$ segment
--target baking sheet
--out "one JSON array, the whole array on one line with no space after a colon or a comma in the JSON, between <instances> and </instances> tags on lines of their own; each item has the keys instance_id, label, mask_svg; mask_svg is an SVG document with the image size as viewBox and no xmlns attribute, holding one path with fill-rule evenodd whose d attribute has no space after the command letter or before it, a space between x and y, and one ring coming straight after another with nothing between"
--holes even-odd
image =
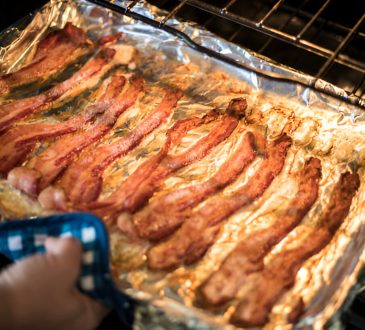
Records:
<instances>
[{"instance_id":1,"label":"baking sheet","mask_svg":"<svg viewBox=\"0 0 365 330\"><path fill-rule=\"evenodd\" d=\"M131 66L122 70L142 74L147 81L150 93L118 120L118 131L108 135L106 139L113 140L135 125L161 99L161 89L165 86L176 86L187 92L168 122L153 133L136 149L110 166L106 175L103 195L107 196L114 189L148 157L157 152L162 144L165 130L177 119L192 115L202 115L213 107L223 110L232 97L246 96L249 107L248 112L262 112L267 133L268 138L273 139L281 133L290 117L300 118L300 124L290 134L294 141L283 171L261 198L251 206L229 218L219 239L202 260L193 267L181 267L166 276L148 271L144 265L146 244L130 244L117 232L111 233L113 264L124 291L149 304L141 304L137 310L136 327L197 328L225 327L231 310L223 311L217 315L193 307L194 289L220 262L247 232L275 219L275 211L284 208L295 192L292 172L301 167L306 159L314 155L322 160L322 177L319 197L308 216L286 239L273 250L273 254L287 246L297 244L316 223L341 172L349 168L358 168L362 184L353 202L349 215L329 246L305 263L298 273L295 286L287 292L274 308L267 329L291 328L286 318L294 303L301 297L306 304L306 311L296 328L322 328L329 318L335 315L354 283L365 259L364 249L365 237L363 202L365 198L364 175L365 152L363 143L365 136L364 111L299 85L274 81L214 60L191 49L175 37L163 31L81 0L73 1L52 1L35 15L25 30L21 31L15 26L1 35L0 44L5 45L0 50L1 69L3 73L12 72L31 60L36 44L50 29L61 28L68 20L86 30L89 36L94 40L103 35L120 31L124 33L121 44L130 44L138 50L139 56L136 67ZM166 23L184 32L196 42L251 66L308 81L312 78L268 62L264 59L239 47L213 36L195 25L172 19ZM242 125L222 146L217 147L204 159L183 169L166 180L164 189L156 195L163 194L174 189L199 182L214 174L227 156L233 152L245 129ZM44 210L36 203L8 186L6 181L0 181L0 200L3 214L9 217L44 214ZM132 10L159 20L164 13L144 3L139 3ZM209 126L184 138L182 145L175 152L183 151L191 142L207 133ZM257 163L222 193L233 191L245 182ZM345 92L320 80L327 88L333 88L340 94ZM123 7L129 2L119 2Z\"/></svg>"}]
</instances>

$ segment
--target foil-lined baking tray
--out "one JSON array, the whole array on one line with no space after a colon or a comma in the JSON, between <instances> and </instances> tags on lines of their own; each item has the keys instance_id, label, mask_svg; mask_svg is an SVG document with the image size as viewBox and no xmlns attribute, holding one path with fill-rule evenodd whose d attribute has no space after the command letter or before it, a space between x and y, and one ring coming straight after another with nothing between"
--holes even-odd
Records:
<instances>
[{"instance_id":1,"label":"foil-lined baking tray","mask_svg":"<svg viewBox=\"0 0 365 330\"><path fill-rule=\"evenodd\" d=\"M253 71L243 70L204 55L188 47L183 41L164 31L82 0L69 1L53 0L33 16L28 17L0 35L0 57L2 73L13 72L31 60L36 44L51 29L63 27L66 22L71 22L85 30L92 39L119 31L124 33L120 44L130 44L140 53L137 62L125 69L143 74L153 92L118 121L122 128L117 134L123 134L123 126L132 127L152 105L157 104L163 85L179 87L188 94L179 104L169 122L150 136L134 151L119 160L109 169L103 194L107 195L144 160L159 150L164 132L175 120L190 115L202 115L213 107L223 110L232 97L246 96L250 112L262 111L267 137L272 139L281 134L287 121L294 116L300 119L300 128L291 133L294 145L289 154L283 171L261 200L250 208L229 218L219 239L202 260L192 267L181 267L166 276L148 271L144 265L145 246L130 243L118 232L111 233L113 267L122 290L138 300L135 328L197 329L232 328L226 321L230 311L215 314L193 306L194 289L232 249L239 238L240 230L264 216L266 222L272 221L274 210L282 208L292 196L291 171L301 167L307 158L314 155L322 160L323 170L319 197L306 219L286 239L285 244L295 245L301 238L302 232L315 225L341 172L347 169L358 169L362 184L353 202L348 216L329 246L305 263L298 273L295 286L289 290L274 308L270 320L264 329L323 328L331 318L334 323L340 318L341 306L348 303L362 287L357 280L365 260L364 209L365 192L364 179L365 152L363 142L365 138L364 110L299 84L278 81L255 74L255 69L276 73L305 82L312 82L313 78L281 66L219 38L192 23L171 19L166 24L186 33L195 42L251 67ZM202 161L178 172L166 181L164 191L196 183L215 173L225 157L231 153L243 132L243 128L230 137L222 148L218 148ZM2 214L8 218L27 215L38 215L46 212L36 203L13 189L3 180L0 184L0 205ZM134 11L158 21L166 14L142 1L133 7ZM305 313L296 325L289 324L286 317L300 297L306 305ZM204 135L207 131L197 131L186 139L178 151L183 151L192 141ZM345 96L344 91L323 81L317 81L320 87ZM236 189L247 179L244 174L228 190ZM127 2L115 2L124 8ZM280 250L284 244L280 244L275 249Z\"/></svg>"}]
</instances>

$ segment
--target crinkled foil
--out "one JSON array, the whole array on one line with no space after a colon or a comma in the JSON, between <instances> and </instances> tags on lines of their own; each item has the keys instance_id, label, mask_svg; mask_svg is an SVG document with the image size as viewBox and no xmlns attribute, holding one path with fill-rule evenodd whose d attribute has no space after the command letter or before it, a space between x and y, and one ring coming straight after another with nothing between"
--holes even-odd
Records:
<instances>
[{"instance_id":1,"label":"crinkled foil","mask_svg":"<svg viewBox=\"0 0 365 330\"><path fill-rule=\"evenodd\" d=\"M148 113L161 99L161 88L165 85L180 87L186 92L169 121L144 140L136 149L110 166L105 177L104 196L111 191L148 157L157 152L161 146L165 130L174 121L189 115L202 115L213 107L223 110L232 97L246 96L252 115L260 111L265 115L257 125L265 125L268 138L273 139L282 133L293 118L297 119L296 125L289 133L294 142L282 172L260 199L226 221L219 239L202 259L191 267L181 267L168 274L156 273L147 270L144 264L146 244L133 244L115 232L111 233L112 257L115 274L123 290L140 302L136 312L135 327L141 329L201 329L232 328L227 321L231 310L215 314L193 306L195 288L214 270L245 234L275 220L275 213L285 208L295 192L294 172L311 156L321 158L323 168L318 200L300 225L287 236L271 253L267 258L281 250L299 243L306 233L316 227L319 218L328 203L331 192L342 171L358 168L362 184L353 202L348 216L330 244L318 254L306 262L297 274L295 285L280 300L274 308L265 329L323 328L330 318L336 323L346 297L348 302L362 288L357 279L365 259L364 247L365 243L364 211L365 191L364 176L365 154L365 113L360 109L296 84L277 82L214 60L191 49L175 37L163 31L81 0L69 1L53 1L0 35L0 70L4 73L12 72L31 60L37 43L50 29L61 28L68 20L86 30L91 39L118 31L125 33L121 43L135 46L139 53L136 70L146 78L150 92L118 120L117 129L105 138L110 140L123 135ZM219 38L193 24L171 19L167 23L190 36L196 42L251 66L306 81L312 78L281 66ZM214 174L227 156L233 152L246 127L243 122L222 146L216 147L206 158L179 171L168 179L160 194L205 180ZM0 205L2 213L9 216L39 215L45 212L37 203L10 188L4 180L0 182ZM305 313L295 326L287 322L286 317L299 299L303 299L306 307ZM160 21L163 16L163 12L145 3L139 3L132 10ZM188 135L175 152L183 151L189 144L207 133L208 126ZM236 182L225 189L223 194L233 191L243 184L259 164L259 159ZM326 89L333 89L341 96L345 91L319 80ZM125 7L129 2L120 2ZM135 70L132 65L127 71ZM91 102L86 97L84 103Z\"/></svg>"}]
</instances>

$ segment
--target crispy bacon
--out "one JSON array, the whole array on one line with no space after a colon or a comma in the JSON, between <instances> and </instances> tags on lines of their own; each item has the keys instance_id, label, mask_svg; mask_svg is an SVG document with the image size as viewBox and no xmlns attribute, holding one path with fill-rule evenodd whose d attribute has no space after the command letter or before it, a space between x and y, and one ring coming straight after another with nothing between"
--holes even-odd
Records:
<instances>
[{"instance_id":1,"label":"crispy bacon","mask_svg":"<svg viewBox=\"0 0 365 330\"><path fill-rule=\"evenodd\" d=\"M211 122L217 119L218 115L215 111L212 111L202 118L197 117L193 117L178 121L167 131L165 142L160 151L154 156L148 159L131 174L125 182L118 189L120 193L127 197L130 192L136 187L140 185L151 176L165 158L170 148L177 145L186 134L186 133L194 128ZM109 199L101 201L97 201L93 207L94 212L105 219L112 219L124 207Z\"/></svg>"},{"instance_id":2,"label":"crispy bacon","mask_svg":"<svg viewBox=\"0 0 365 330\"><path fill-rule=\"evenodd\" d=\"M37 186L36 193L48 186L72 161L77 154L86 147L104 136L113 126L118 117L122 113L135 102L139 93L143 89L144 83L141 78L131 79L131 84L125 94L120 94L125 83L125 78L122 76L114 76L108 87L108 91L103 99L109 102L108 107L104 113L93 122L88 124L76 133L67 135L60 138L52 145L31 160L27 165L28 171L32 171L41 175L38 179L32 186ZM22 180L18 179L19 183L17 188L31 195L33 194L25 189L29 184L24 180L25 187L22 187ZM8 174L10 175L15 170L15 169Z\"/></svg>"},{"instance_id":3,"label":"crispy bacon","mask_svg":"<svg viewBox=\"0 0 365 330\"><path fill-rule=\"evenodd\" d=\"M158 165L153 171L149 171L151 174L142 181L135 184L136 177L133 175L105 200L101 202L107 205L105 212L110 216L110 211L114 215L118 212L125 210L133 213L146 203L153 193L159 188L163 181L167 176L183 167L201 159L207 155L213 147L217 145L228 137L237 126L238 122L237 115L241 116L247 105L245 99L233 99L230 103L225 114L220 116L207 136L205 136L183 153L174 156L166 154Z\"/></svg>"},{"instance_id":4,"label":"crispy bacon","mask_svg":"<svg viewBox=\"0 0 365 330\"><path fill-rule=\"evenodd\" d=\"M136 185L140 184L143 180L149 176L165 156L170 146L177 144L186 133L189 130L204 123L208 123L216 118L216 113L212 113L202 118L194 117L176 122L172 128L168 130L166 141L158 154L150 158L137 169L127 180L124 184L126 190L131 189ZM60 195L61 192L66 199L66 196L62 188L52 187L48 187L45 196L46 196L41 203L44 207L51 209L56 207L60 203L54 203L52 199L52 193L56 194L55 198ZM103 216L105 220L107 211L113 214L113 210L109 204L101 204L99 201L92 207L95 208L94 212Z\"/></svg>"},{"instance_id":5,"label":"crispy bacon","mask_svg":"<svg viewBox=\"0 0 365 330\"><path fill-rule=\"evenodd\" d=\"M138 236L145 239L154 240L160 239L170 234L178 228L184 219L184 213L180 212L198 204L203 200L233 182L244 169L255 157L255 138L253 133L248 132L243 138L233 155L226 161L212 178L202 183L178 190L163 196L147 206L140 212L135 215L133 220Z\"/></svg>"},{"instance_id":6,"label":"crispy bacon","mask_svg":"<svg viewBox=\"0 0 365 330\"><path fill-rule=\"evenodd\" d=\"M200 140L186 151L176 156L167 156L152 175L134 190L131 195L126 198L123 202L125 211L126 210L133 212L145 204L152 195L160 186L163 181L167 176L183 167L200 160L206 156L211 150L215 146L229 137L238 124L237 119L229 115L226 115L217 120L217 124L212 128L208 135ZM119 204L120 200L117 193L112 194L110 200L117 199Z\"/></svg>"},{"instance_id":7,"label":"crispy bacon","mask_svg":"<svg viewBox=\"0 0 365 330\"><path fill-rule=\"evenodd\" d=\"M160 104L134 129L126 136L110 144L102 144L86 153L68 169L62 179L61 185L69 199L73 204L77 205L85 203L89 203L97 199L100 193L102 185L102 177L104 169L113 161L117 158L127 153L138 145L143 139L147 135L163 123L170 115L177 102L183 96L182 92L178 91L168 90Z\"/></svg>"},{"instance_id":8,"label":"crispy bacon","mask_svg":"<svg viewBox=\"0 0 365 330\"><path fill-rule=\"evenodd\" d=\"M307 162L302 170L296 175L298 179L298 191L283 215L271 226L251 234L241 242L237 246L224 261L219 270L213 273L207 281L202 286L200 291L205 302L210 305L220 305L234 298L240 288L247 279L247 275L253 272L257 272L263 268L263 259L273 246L280 242L293 228L297 226L310 209L317 198L319 181L321 173L319 159L312 158Z\"/></svg>"},{"instance_id":9,"label":"crispy bacon","mask_svg":"<svg viewBox=\"0 0 365 330\"><path fill-rule=\"evenodd\" d=\"M85 80L91 77L101 70L113 57L115 53L115 50L110 48L104 48L94 57L87 62L80 70L75 73L68 79L56 85L50 89L38 95L31 97L18 100L0 105L0 132L6 129L17 120L18 120L41 110L51 102L59 98L68 91L74 88Z\"/></svg>"},{"instance_id":10,"label":"crispy bacon","mask_svg":"<svg viewBox=\"0 0 365 330\"><path fill-rule=\"evenodd\" d=\"M288 289L292 287L295 281L296 274L305 261L322 250L331 240L347 215L354 196L360 184L358 174L345 173L341 177L334 190L329 205L322 218L320 227L314 230L296 247L277 253L264 269L252 277L251 288L246 294L239 304L231 319L232 323L241 326L261 326L267 323L269 315L274 305L278 300Z\"/></svg>"},{"instance_id":11,"label":"crispy bacon","mask_svg":"<svg viewBox=\"0 0 365 330\"><path fill-rule=\"evenodd\" d=\"M167 240L151 248L147 253L148 263L149 267L153 269L171 269L183 263L190 264L196 261L205 254L207 250L214 242L220 230L220 223L239 209L251 203L263 194L272 181L281 171L285 161L287 151L291 144L291 140L285 135L280 138L268 146L267 151L268 156L262 163L258 170L253 177L249 179L247 183L235 193L229 196L213 196L203 207L194 212L188 213L182 226Z\"/></svg>"},{"instance_id":12,"label":"crispy bacon","mask_svg":"<svg viewBox=\"0 0 365 330\"><path fill-rule=\"evenodd\" d=\"M94 118L99 114L103 113L109 107L109 101L103 98L109 91L108 87L110 80L106 80L99 89L103 91L100 95L101 99L88 107L77 115L63 122L49 123L21 124L12 128L6 133L0 136L0 143L2 147L0 150L0 175L5 175L10 170L25 160L27 155L35 146L37 142L46 140L55 137L74 132Z\"/></svg>"},{"instance_id":13,"label":"crispy bacon","mask_svg":"<svg viewBox=\"0 0 365 330\"><path fill-rule=\"evenodd\" d=\"M85 54L91 43L88 39L84 31L76 27L68 22L62 30L55 31L50 33L39 43L34 57L31 63L17 71L0 77L0 95L5 93L15 86L26 84L39 79L44 79L65 68L83 54Z\"/></svg>"}]
</instances>

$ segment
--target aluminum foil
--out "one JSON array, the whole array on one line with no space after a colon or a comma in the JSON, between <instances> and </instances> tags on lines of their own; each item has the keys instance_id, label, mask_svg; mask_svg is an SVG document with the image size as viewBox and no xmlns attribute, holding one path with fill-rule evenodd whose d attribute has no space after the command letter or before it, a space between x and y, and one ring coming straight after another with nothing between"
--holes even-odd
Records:
<instances>
[{"instance_id":1,"label":"aluminum foil","mask_svg":"<svg viewBox=\"0 0 365 330\"><path fill-rule=\"evenodd\" d=\"M115 130L106 137L106 142L118 138L136 125L159 101L165 86L175 86L184 90L187 94L179 103L169 121L144 140L142 144L129 154L112 164L106 172L103 196L107 196L114 189L148 157L158 152L163 142L165 130L177 119L192 115L202 115L214 107L223 110L232 97L246 96L249 106L248 113L254 114L261 112L264 116L252 126L264 126L268 139L273 139L286 130L294 142L282 172L260 199L226 221L219 239L199 262L190 267L181 267L167 274L148 271L145 266L145 253L148 243L130 242L118 232L111 231L112 256L114 272L122 290L140 301L136 313L135 328L144 329L200 329L233 328L227 321L232 309L213 313L194 306L195 288L216 268L237 242L250 232L274 221L276 212L283 210L295 193L294 172L302 167L306 159L314 155L321 159L323 168L318 199L300 226L291 232L268 256L267 261L277 252L300 243L308 232L316 228L320 216L328 203L331 192L341 172L358 169L362 184L352 204L350 213L330 244L318 254L306 262L297 274L295 286L286 293L275 306L265 329L322 328L330 318L335 321L347 296L349 301L362 287L356 280L365 261L364 247L365 243L364 210L365 191L364 178L365 152L365 113L360 109L297 84L274 81L215 60L193 50L177 38L161 30L81 0L69 1L53 0L40 10L0 35L0 68L3 73L12 72L31 60L37 43L50 29L59 28L69 21L86 30L91 39L119 31L124 32L120 44L134 47L139 52L134 62L120 70L128 74L136 72L144 76L148 83L149 93L119 119ZM174 18L166 23L189 35L194 41L252 67L309 82L312 78L279 65L219 38L191 23L180 21ZM204 159L181 170L166 180L164 188L152 198L177 188L203 181L214 174L227 156L232 153L247 127L242 123L222 146L218 146ZM34 201L14 190L3 179L0 183L0 206L2 214L9 218L27 215L35 216L46 212ZM305 313L295 326L287 322L287 316L300 298L306 305ZM160 21L164 15L162 11L142 2L132 9L137 12ZM174 152L180 152L209 131L209 125L188 135ZM223 194L236 190L250 177L259 164L259 159L236 182L225 189ZM335 90L339 95L345 95L344 91L323 81L318 81L322 87ZM90 96L78 97L78 105L91 103ZM128 1L118 3L123 7L128 6ZM35 120L45 120L40 116Z\"/></svg>"}]
</instances>

